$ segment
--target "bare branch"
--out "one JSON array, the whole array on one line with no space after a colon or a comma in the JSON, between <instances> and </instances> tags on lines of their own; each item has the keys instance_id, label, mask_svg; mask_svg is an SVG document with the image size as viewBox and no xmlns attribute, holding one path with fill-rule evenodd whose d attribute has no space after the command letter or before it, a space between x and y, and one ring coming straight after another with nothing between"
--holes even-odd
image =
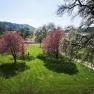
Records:
<instances>
[{"instance_id":1,"label":"bare branch","mask_svg":"<svg viewBox=\"0 0 94 94\"><path fill-rule=\"evenodd\" d=\"M92 16L92 19L94 19L94 0L88 0L90 1L86 0L75 0L71 5L69 2L70 0L64 2L68 2L60 6L59 7L59 8L57 12L57 15L63 15L64 13L68 13L69 14L74 12L72 11L76 8L74 7L78 7L79 10L77 11L78 13L77 14L81 16L83 18L88 21ZM91 23L90 20L89 23ZM71 2L72 2L72 1L71 0ZM88 17L88 15L89 15L89 16ZM88 23L88 22L87 21L87 23Z\"/></svg>"}]
</instances>

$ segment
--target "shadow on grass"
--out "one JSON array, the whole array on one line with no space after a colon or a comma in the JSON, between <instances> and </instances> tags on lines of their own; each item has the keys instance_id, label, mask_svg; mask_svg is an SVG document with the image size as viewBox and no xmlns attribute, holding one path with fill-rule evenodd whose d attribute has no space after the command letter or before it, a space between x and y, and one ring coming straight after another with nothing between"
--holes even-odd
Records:
<instances>
[{"instance_id":1,"label":"shadow on grass","mask_svg":"<svg viewBox=\"0 0 94 94\"><path fill-rule=\"evenodd\" d=\"M25 55L24 58L21 56L17 57L18 60L30 61L35 59L36 58L30 55Z\"/></svg>"},{"instance_id":2,"label":"shadow on grass","mask_svg":"<svg viewBox=\"0 0 94 94\"><path fill-rule=\"evenodd\" d=\"M78 70L76 64L72 62L69 58L64 57L60 58L57 60L56 58L48 56L45 56L41 54L41 56L40 54L37 58L42 60L43 62L44 60L45 66L46 67L51 70L55 72L68 74L71 75L78 73Z\"/></svg>"},{"instance_id":3,"label":"shadow on grass","mask_svg":"<svg viewBox=\"0 0 94 94\"><path fill-rule=\"evenodd\" d=\"M22 72L26 70L26 69L30 69L29 68L25 63L15 63L17 64L10 63L7 63L0 65L0 76L6 78L6 79L16 75L20 72Z\"/></svg>"}]
</instances>

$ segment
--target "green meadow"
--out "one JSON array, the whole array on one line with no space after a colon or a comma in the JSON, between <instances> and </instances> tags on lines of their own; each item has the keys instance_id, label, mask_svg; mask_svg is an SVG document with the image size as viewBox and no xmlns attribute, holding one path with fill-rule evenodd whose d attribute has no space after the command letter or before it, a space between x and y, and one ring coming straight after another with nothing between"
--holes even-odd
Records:
<instances>
[{"instance_id":1,"label":"green meadow","mask_svg":"<svg viewBox=\"0 0 94 94\"><path fill-rule=\"evenodd\" d=\"M21 60L18 56L17 60L17 64L12 64L13 60L11 56L6 54L0 55L0 94L94 94L94 71L93 71L82 65L74 62L75 63L69 63L72 62L66 59L68 58L61 57L64 59L60 60L57 60L51 57L45 56L42 50L38 44L37 44L28 45L28 46L26 50L26 56L25 60Z\"/></svg>"}]
</instances>

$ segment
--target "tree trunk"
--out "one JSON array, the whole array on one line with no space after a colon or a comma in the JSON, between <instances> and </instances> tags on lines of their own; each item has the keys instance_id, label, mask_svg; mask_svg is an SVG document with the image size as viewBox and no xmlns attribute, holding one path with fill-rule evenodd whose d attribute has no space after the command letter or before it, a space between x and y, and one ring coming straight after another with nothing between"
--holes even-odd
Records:
<instances>
[{"instance_id":1,"label":"tree trunk","mask_svg":"<svg viewBox=\"0 0 94 94\"><path fill-rule=\"evenodd\" d=\"M56 54L56 58L57 60L59 56L59 52L57 48Z\"/></svg>"},{"instance_id":2,"label":"tree trunk","mask_svg":"<svg viewBox=\"0 0 94 94\"><path fill-rule=\"evenodd\" d=\"M17 61L16 60L16 55L13 55L14 63L15 65Z\"/></svg>"},{"instance_id":3,"label":"tree trunk","mask_svg":"<svg viewBox=\"0 0 94 94\"><path fill-rule=\"evenodd\" d=\"M41 47L41 41L40 43L40 49Z\"/></svg>"},{"instance_id":4,"label":"tree trunk","mask_svg":"<svg viewBox=\"0 0 94 94\"><path fill-rule=\"evenodd\" d=\"M24 43L22 46L22 59L25 60L25 56L23 55L25 55L24 48Z\"/></svg>"},{"instance_id":5,"label":"tree trunk","mask_svg":"<svg viewBox=\"0 0 94 94\"><path fill-rule=\"evenodd\" d=\"M56 53L56 59L58 59L58 53Z\"/></svg>"},{"instance_id":6,"label":"tree trunk","mask_svg":"<svg viewBox=\"0 0 94 94\"><path fill-rule=\"evenodd\" d=\"M16 64L16 52L14 48L12 47L10 48L11 52L12 55L14 60L14 64Z\"/></svg>"},{"instance_id":7,"label":"tree trunk","mask_svg":"<svg viewBox=\"0 0 94 94\"><path fill-rule=\"evenodd\" d=\"M24 51L22 53L22 59L25 60Z\"/></svg>"}]
</instances>

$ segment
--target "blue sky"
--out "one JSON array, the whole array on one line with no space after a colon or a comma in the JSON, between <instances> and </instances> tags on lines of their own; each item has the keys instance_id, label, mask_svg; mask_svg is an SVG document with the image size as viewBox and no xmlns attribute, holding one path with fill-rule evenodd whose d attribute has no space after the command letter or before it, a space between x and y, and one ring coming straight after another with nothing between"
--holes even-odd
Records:
<instances>
[{"instance_id":1,"label":"blue sky","mask_svg":"<svg viewBox=\"0 0 94 94\"><path fill-rule=\"evenodd\" d=\"M35 27L39 27L45 24L47 24L51 22L51 23L55 23L57 25L64 27L68 25L72 25L70 24L77 26L79 26L80 22L80 18L78 17L77 17L73 20L71 20L71 16L65 15L62 17L57 16L56 13L57 8L58 10L58 5L62 4L61 3L60 1L64 1L62 0L1 0L0 3L0 21L9 21L15 23L25 24L29 24Z\"/></svg>"}]
</instances>

